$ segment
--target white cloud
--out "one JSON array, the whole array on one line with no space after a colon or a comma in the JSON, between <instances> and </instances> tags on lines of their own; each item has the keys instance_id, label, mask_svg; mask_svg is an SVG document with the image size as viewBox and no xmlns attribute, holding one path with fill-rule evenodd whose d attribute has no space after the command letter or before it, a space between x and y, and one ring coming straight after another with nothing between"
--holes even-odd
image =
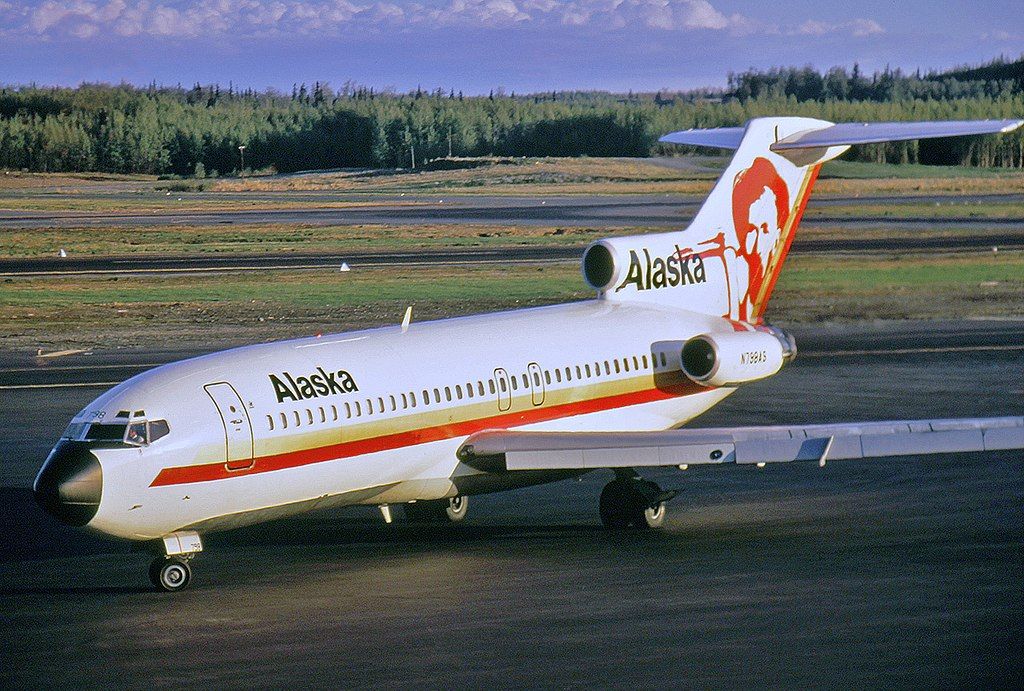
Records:
<instances>
[{"instance_id":1,"label":"white cloud","mask_svg":"<svg viewBox=\"0 0 1024 691\"><path fill-rule=\"evenodd\" d=\"M587 27L599 30L613 30L627 27L676 32L699 31L727 32L738 35L779 33L778 27L759 23L740 14L724 15L708 0L94 0L48 0L35 7L27 0L0 0L0 12L7 14L5 29L47 37L66 35L84 39L100 34L183 38L212 37L224 35L259 36L298 36L414 26L431 28L458 26L473 28L497 28L528 25ZM811 35L844 32L860 37L884 31L873 19L856 19L836 25L809 19L789 33Z\"/></svg>"},{"instance_id":2,"label":"white cloud","mask_svg":"<svg viewBox=\"0 0 1024 691\"><path fill-rule=\"evenodd\" d=\"M822 35L840 33L846 33L856 37L864 37L885 32L884 28L876 20L857 18L846 22L836 23L830 23L817 20L809 19L798 26L792 33L800 35Z\"/></svg>"}]
</instances>

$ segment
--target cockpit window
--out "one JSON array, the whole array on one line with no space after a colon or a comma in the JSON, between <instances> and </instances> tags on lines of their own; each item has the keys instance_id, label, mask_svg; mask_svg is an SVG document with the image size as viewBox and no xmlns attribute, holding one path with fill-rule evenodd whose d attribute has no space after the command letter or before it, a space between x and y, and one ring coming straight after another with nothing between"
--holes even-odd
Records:
<instances>
[{"instance_id":1,"label":"cockpit window","mask_svg":"<svg viewBox=\"0 0 1024 691\"><path fill-rule=\"evenodd\" d=\"M107 441L123 441L127 425L123 424L111 424L93 423L89 427L84 436L84 440Z\"/></svg>"},{"instance_id":2,"label":"cockpit window","mask_svg":"<svg viewBox=\"0 0 1024 691\"><path fill-rule=\"evenodd\" d=\"M129 424L93 423L71 423L63 434L61 438L74 440L91 441L122 442L137 446L143 446L151 443L169 434L169 426L166 420L155 420L151 421L139 420Z\"/></svg>"},{"instance_id":3,"label":"cockpit window","mask_svg":"<svg viewBox=\"0 0 1024 691\"><path fill-rule=\"evenodd\" d=\"M166 420L155 420L149 422L149 442L151 443L165 436L169 433L169 426Z\"/></svg>"},{"instance_id":4,"label":"cockpit window","mask_svg":"<svg viewBox=\"0 0 1024 691\"><path fill-rule=\"evenodd\" d=\"M128 425L124 440L126 443L139 446L144 445L148 443L148 437L146 427L147 425L145 421L138 421Z\"/></svg>"},{"instance_id":5,"label":"cockpit window","mask_svg":"<svg viewBox=\"0 0 1024 691\"><path fill-rule=\"evenodd\" d=\"M139 446L150 444L161 438L169 433L169 424L164 420L156 420L147 422L141 420L132 423L128 425L124 437L124 441L129 444Z\"/></svg>"},{"instance_id":6,"label":"cockpit window","mask_svg":"<svg viewBox=\"0 0 1024 691\"><path fill-rule=\"evenodd\" d=\"M89 423L85 422L81 422L77 423L70 423L62 435L62 439L79 440L85 431L89 427Z\"/></svg>"}]
</instances>

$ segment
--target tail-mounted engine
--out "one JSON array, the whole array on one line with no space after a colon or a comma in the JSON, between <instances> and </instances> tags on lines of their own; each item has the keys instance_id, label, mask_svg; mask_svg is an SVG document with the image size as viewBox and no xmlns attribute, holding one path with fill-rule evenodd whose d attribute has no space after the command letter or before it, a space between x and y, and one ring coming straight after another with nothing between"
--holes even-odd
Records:
<instances>
[{"instance_id":1,"label":"tail-mounted engine","mask_svg":"<svg viewBox=\"0 0 1024 691\"><path fill-rule=\"evenodd\" d=\"M756 330L731 333L704 334L690 339L684 344L681 354L682 371L693 382L709 387L732 386L755 381L774 375L787 363L795 358L797 350L795 341L791 335L776 327L760 327Z\"/></svg>"}]
</instances>

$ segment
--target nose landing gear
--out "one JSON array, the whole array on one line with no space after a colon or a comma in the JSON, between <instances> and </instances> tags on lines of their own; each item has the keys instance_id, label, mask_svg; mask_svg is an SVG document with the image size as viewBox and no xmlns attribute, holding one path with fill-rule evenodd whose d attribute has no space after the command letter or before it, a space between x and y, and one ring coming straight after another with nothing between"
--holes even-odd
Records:
<instances>
[{"instance_id":1,"label":"nose landing gear","mask_svg":"<svg viewBox=\"0 0 1024 691\"><path fill-rule=\"evenodd\" d=\"M168 592L177 592L187 587L191 580L192 575L188 560L177 557L157 557L149 566L149 577L152 584L159 589Z\"/></svg>"},{"instance_id":2,"label":"nose landing gear","mask_svg":"<svg viewBox=\"0 0 1024 691\"><path fill-rule=\"evenodd\" d=\"M196 531L180 531L168 535L150 545L159 554L151 563L148 570L148 575L151 582L157 589L167 592L176 592L185 589L191 581L192 573L189 562L198 552L202 551L202 542Z\"/></svg>"},{"instance_id":3,"label":"nose landing gear","mask_svg":"<svg viewBox=\"0 0 1024 691\"><path fill-rule=\"evenodd\" d=\"M600 518L604 527L611 529L635 528L640 529L660 528L663 524L666 514L666 503L678 494L675 490L664 491L654 482L645 480L635 475L619 475L605 486L600 496L599 505Z\"/></svg>"}]
</instances>

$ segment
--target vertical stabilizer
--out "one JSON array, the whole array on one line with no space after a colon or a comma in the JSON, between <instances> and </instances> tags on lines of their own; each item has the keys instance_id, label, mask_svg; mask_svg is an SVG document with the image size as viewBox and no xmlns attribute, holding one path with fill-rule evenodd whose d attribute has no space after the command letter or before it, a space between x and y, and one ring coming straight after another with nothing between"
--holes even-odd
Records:
<instances>
[{"instance_id":1,"label":"vertical stabilizer","mask_svg":"<svg viewBox=\"0 0 1024 691\"><path fill-rule=\"evenodd\" d=\"M771 146L794 135L830 127L833 123L809 118L779 117L751 120L744 129L689 131L665 139L681 143L736 148L734 156L690 225L683 231L602 240L589 247L584 258L584 276L607 300L656 302L750 323L759 323L797 228L821 163L847 150L842 145L775 153Z\"/></svg>"}]
</instances>

